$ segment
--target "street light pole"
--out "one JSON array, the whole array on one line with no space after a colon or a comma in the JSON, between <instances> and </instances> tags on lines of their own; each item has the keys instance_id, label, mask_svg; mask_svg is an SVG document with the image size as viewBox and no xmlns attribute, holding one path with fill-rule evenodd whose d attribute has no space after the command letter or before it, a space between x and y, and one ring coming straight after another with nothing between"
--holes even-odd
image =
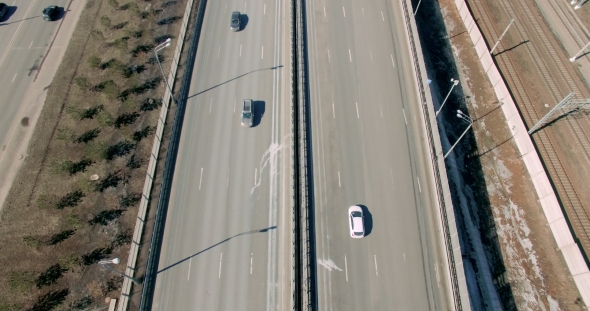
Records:
<instances>
[{"instance_id":1,"label":"street light pole","mask_svg":"<svg viewBox=\"0 0 590 311\"><path fill-rule=\"evenodd\" d=\"M111 260L102 260L97 263L104 267L111 271L112 271L130 280L134 283L137 284L141 284L143 279L139 278L135 278L128 276L125 274L110 267L108 264L116 264L120 263L120 262L119 258L115 258Z\"/></svg>"},{"instance_id":2,"label":"street light pole","mask_svg":"<svg viewBox=\"0 0 590 311\"><path fill-rule=\"evenodd\" d=\"M172 98L176 104L178 104L174 96L171 88L167 80L160 62L159 59L157 52L169 46L170 46L170 44L171 38L169 38L161 44L155 47L154 50L155 56L165 82L168 89Z\"/></svg>"},{"instance_id":3,"label":"street light pole","mask_svg":"<svg viewBox=\"0 0 590 311\"><path fill-rule=\"evenodd\" d=\"M447 152L444 156L445 160L450 153L458 143L472 126L473 124L473 120L467 115L460 110L457 110L457 117L458 117L470 123L469 124L469 125L458 139Z\"/></svg>"},{"instance_id":4,"label":"street light pole","mask_svg":"<svg viewBox=\"0 0 590 311\"><path fill-rule=\"evenodd\" d=\"M415 16L417 12L422 0L419 0L419 1L415 10L413 14Z\"/></svg>"},{"instance_id":5,"label":"street light pole","mask_svg":"<svg viewBox=\"0 0 590 311\"><path fill-rule=\"evenodd\" d=\"M492 54L495 49L500 42L503 37L506 33L514 21L512 18L509 24L499 38L496 43L492 48L489 53Z\"/></svg>"},{"instance_id":6,"label":"street light pole","mask_svg":"<svg viewBox=\"0 0 590 311\"><path fill-rule=\"evenodd\" d=\"M438 116L438 115L446 102L452 91L455 86L459 84L459 80L458 80L451 78L451 82L453 82L453 84L450 90L445 98L443 102L439 108L438 111L436 111L435 117Z\"/></svg>"}]
</instances>

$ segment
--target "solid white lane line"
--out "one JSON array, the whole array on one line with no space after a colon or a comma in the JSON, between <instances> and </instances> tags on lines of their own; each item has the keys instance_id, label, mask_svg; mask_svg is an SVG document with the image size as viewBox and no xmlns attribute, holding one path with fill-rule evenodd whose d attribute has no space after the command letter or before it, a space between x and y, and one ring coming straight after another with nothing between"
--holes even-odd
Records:
<instances>
[{"instance_id":1,"label":"solid white lane line","mask_svg":"<svg viewBox=\"0 0 590 311\"><path fill-rule=\"evenodd\" d=\"M13 78L12 81L13 83L18 73L16 73Z\"/></svg>"},{"instance_id":2,"label":"solid white lane line","mask_svg":"<svg viewBox=\"0 0 590 311\"><path fill-rule=\"evenodd\" d=\"M405 111L406 110L402 109L404 117L405 122L406 126L408 124L407 121L405 113Z\"/></svg>"},{"instance_id":3,"label":"solid white lane line","mask_svg":"<svg viewBox=\"0 0 590 311\"><path fill-rule=\"evenodd\" d=\"M200 179L199 186L199 191L201 188L202 179L203 173L203 166L201 169Z\"/></svg>"},{"instance_id":4,"label":"solid white lane line","mask_svg":"<svg viewBox=\"0 0 590 311\"><path fill-rule=\"evenodd\" d=\"M382 19L384 22L384 16L382 10L381 13Z\"/></svg>"},{"instance_id":5,"label":"solid white lane line","mask_svg":"<svg viewBox=\"0 0 590 311\"><path fill-rule=\"evenodd\" d=\"M421 189L420 182L418 177L415 178L417 178L417 182L419 187L420 194L421 193Z\"/></svg>"},{"instance_id":6,"label":"solid white lane line","mask_svg":"<svg viewBox=\"0 0 590 311\"><path fill-rule=\"evenodd\" d=\"M31 47L33 43L33 42L32 40L28 48L29 49L31 49Z\"/></svg>"},{"instance_id":7,"label":"solid white lane line","mask_svg":"<svg viewBox=\"0 0 590 311\"><path fill-rule=\"evenodd\" d=\"M352 61L350 48L349 50L349 57L351 63Z\"/></svg>"},{"instance_id":8,"label":"solid white lane line","mask_svg":"<svg viewBox=\"0 0 590 311\"><path fill-rule=\"evenodd\" d=\"M330 56L330 52L328 49L328 58L329 62L331 62L330 59L331 59Z\"/></svg>"},{"instance_id":9,"label":"solid white lane line","mask_svg":"<svg viewBox=\"0 0 590 311\"><path fill-rule=\"evenodd\" d=\"M395 63L393 59L393 55L391 54L390 54L393 67L395 67Z\"/></svg>"},{"instance_id":10,"label":"solid white lane line","mask_svg":"<svg viewBox=\"0 0 590 311\"><path fill-rule=\"evenodd\" d=\"M235 113L236 104L237 102L237 98L234 98L234 105L233 112Z\"/></svg>"},{"instance_id":11,"label":"solid white lane line","mask_svg":"<svg viewBox=\"0 0 590 311\"><path fill-rule=\"evenodd\" d=\"M333 117L335 120L335 110L334 103L332 103L333 113Z\"/></svg>"},{"instance_id":12,"label":"solid white lane line","mask_svg":"<svg viewBox=\"0 0 590 311\"><path fill-rule=\"evenodd\" d=\"M251 253L251 257L250 264L251 264L250 269L250 274L252 274L253 259L253 253Z\"/></svg>"},{"instance_id":13,"label":"solid white lane line","mask_svg":"<svg viewBox=\"0 0 590 311\"><path fill-rule=\"evenodd\" d=\"M345 8L343 6L343 14L345 18Z\"/></svg>"},{"instance_id":14,"label":"solid white lane line","mask_svg":"<svg viewBox=\"0 0 590 311\"><path fill-rule=\"evenodd\" d=\"M383 118L383 114L381 104L379 104L380 110L381 118Z\"/></svg>"},{"instance_id":15,"label":"solid white lane line","mask_svg":"<svg viewBox=\"0 0 590 311\"><path fill-rule=\"evenodd\" d=\"M218 278L220 278L222 265L222 253L220 254L220 258L219 269Z\"/></svg>"},{"instance_id":16,"label":"solid white lane line","mask_svg":"<svg viewBox=\"0 0 590 311\"><path fill-rule=\"evenodd\" d=\"M258 184L257 183L257 168L255 168L255 174L254 185Z\"/></svg>"},{"instance_id":17,"label":"solid white lane line","mask_svg":"<svg viewBox=\"0 0 590 311\"><path fill-rule=\"evenodd\" d=\"M240 57L241 57L242 48L242 44L240 44L239 58Z\"/></svg>"},{"instance_id":18,"label":"solid white lane line","mask_svg":"<svg viewBox=\"0 0 590 311\"><path fill-rule=\"evenodd\" d=\"M262 46L261 49L261 59L263 59L264 53L264 46Z\"/></svg>"},{"instance_id":19,"label":"solid white lane line","mask_svg":"<svg viewBox=\"0 0 590 311\"><path fill-rule=\"evenodd\" d=\"M372 63L373 61L372 51L370 49L370 55Z\"/></svg>"},{"instance_id":20,"label":"solid white lane line","mask_svg":"<svg viewBox=\"0 0 590 311\"><path fill-rule=\"evenodd\" d=\"M348 277L347 264L347 260L345 255L345 266L346 280L348 283Z\"/></svg>"},{"instance_id":21,"label":"solid white lane line","mask_svg":"<svg viewBox=\"0 0 590 311\"><path fill-rule=\"evenodd\" d=\"M209 113L211 113L212 103L213 98L211 98L210 105Z\"/></svg>"},{"instance_id":22,"label":"solid white lane line","mask_svg":"<svg viewBox=\"0 0 590 311\"><path fill-rule=\"evenodd\" d=\"M356 107L357 114L357 118L360 118L359 114L358 103L355 103Z\"/></svg>"},{"instance_id":23,"label":"solid white lane line","mask_svg":"<svg viewBox=\"0 0 590 311\"><path fill-rule=\"evenodd\" d=\"M8 44L8 45L5 51L0 59L0 66L1 66L9 51L18 33L20 28L25 20L28 13L36 2L36 0L33 0L27 9L24 15L25 18L22 19L19 24L13 36Z\"/></svg>"},{"instance_id":24,"label":"solid white lane line","mask_svg":"<svg viewBox=\"0 0 590 311\"><path fill-rule=\"evenodd\" d=\"M219 45L218 52L218 59L220 55L220 47Z\"/></svg>"},{"instance_id":25,"label":"solid white lane line","mask_svg":"<svg viewBox=\"0 0 590 311\"><path fill-rule=\"evenodd\" d=\"M340 173L338 170L338 177L339 187L341 187L341 182Z\"/></svg>"},{"instance_id":26,"label":"solid white lane line","mask_svg":"<svg viewBox=\"0 0 590 311\"><path fill-rule=\"evenodd\" d=\"M324 15L326 18L326 10L324 6L323 10L324 8Z\"/></svg>"},{"instance_id":27,"label":"solid white lane line","mask_svg":"<svg viewBox=\"0 0 590 311\"><path fill-rule=\"evenodd\" d=\"M188 281L190 278L190 269L191 271L192 256L189 260L189 265L187 279Z\"/></svg>"},{"instance_id":28,"label":"solid white lane line","mask_svg":"<svg viewBox=\"0 0 590 311\"><path fill-rule=\"evenodd\" d=\"M266 5L267 4L264 4L263 15L265 15Z\"/></svg>"},{"instance_id":29,"label":"solid white lane line","mask_svg":"<svg viewBox=\"0 0 590 311\"><path fill-rule=\"evenodd\" d=\"M378 277L378 268L377 264L376 255L374 255L374 260L375 264L376 274Z\"/></svg>"}]
</instances>

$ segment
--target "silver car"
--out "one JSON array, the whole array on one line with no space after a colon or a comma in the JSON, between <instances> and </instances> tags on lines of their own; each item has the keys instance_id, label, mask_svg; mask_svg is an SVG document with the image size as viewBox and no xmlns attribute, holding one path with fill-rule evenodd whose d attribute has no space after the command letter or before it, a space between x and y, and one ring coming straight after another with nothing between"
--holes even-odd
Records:
<instances>
[{"instance_id":1,"label":"silver car","mask_svg":"<svg viewBox=\"0 0 590 311\"><path fill-rule=\"evenodd\" d=\"M241 20L241 13L238 11L234 11L236 12L232 12L230 25L230 29L235 32L240 30Z\"/></svg>"},{"instance_id":2,"label":"silver car","mask_svg":"<svg viewBox=\"0 0 590 311\"><path fill-rule=\"evenodd\" d=\"M242 126L248 127L252 127L253 125L253 119L254 115L253 106L253 102L251 99L247 99L243 101L242 113L241 122Z\"/></svg>"},{"instance_id":3,"label":"silver car","mask_svg":"<svg viewBox=\"0 0 590 311\"><path fill-rule=\"evenodd\" d=\"M351 206L348 210L349 222L350 236L353 238L360 238L364 237L365 233L364 224L364 219L363 212L360 206Z\"/></svg>"}]
</instances>

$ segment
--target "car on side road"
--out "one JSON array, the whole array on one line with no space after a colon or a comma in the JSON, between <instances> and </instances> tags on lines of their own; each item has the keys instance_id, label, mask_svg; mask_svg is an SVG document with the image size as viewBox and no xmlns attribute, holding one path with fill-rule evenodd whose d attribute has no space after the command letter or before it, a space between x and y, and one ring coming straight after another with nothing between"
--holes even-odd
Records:
<instances>
[{"instance_id":1,"label":"car on side road","mask_svg":"<svg viewBox=\"0 0 590 311\"><path fill-rule=\"evenodd\" d=\"M54 5L53 5L46 7L42 12L43 18L44 20L51 21L55 20L57 18L58 10L58 6Z\"/></svg>"},{"instance_id":2,"label":"car on side road","mask_svg":"<svg viewBox=\"0 0 590 311\"><path fill-rule=\"evenodd\" d=\"M234 11L231 15L230 28L232 31L236 32L240 30L241 24L241 13L238 11Z\"/></svg>"},{"instance_id":3,"label":"car on side road","mask_svg":"<svg viewBox=\"0 0 590 311\"><path fill-rule=\"evenodd\" d=\"M247 99L243 101L242 113L241 122L242 126L248 127L252 127L253 125L254 111L253 106L253 102L251 99Z\"/></svg>"},{"instance_id":4,"label":"car on side road","mask_svg":"<svg viewBox=\"0 0 590 311\"><path fill-rule=\"evenodd\" d=\"M349 222L350 236L353 238L361 238L365 236L364 219L363 212L361 206L350 206L348 210Z\"/></svg>"}]
</instances>

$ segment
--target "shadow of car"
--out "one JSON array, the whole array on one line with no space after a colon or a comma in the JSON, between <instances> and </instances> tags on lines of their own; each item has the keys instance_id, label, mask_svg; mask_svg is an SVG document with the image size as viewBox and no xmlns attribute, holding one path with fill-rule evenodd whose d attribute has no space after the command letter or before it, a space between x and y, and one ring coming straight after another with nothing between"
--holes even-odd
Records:
<instances>
[{"instance_id":1,"label":"shadow of car","mask_svg":"<svg viewBox=\"0 0 590 311\"><path fill-rule=\"evenodd\" d=\"M263 116L265 112L265 103L264 101L256 100L257 101L253 101L253 106L255 114L254 113L253 123L252 127L259 125Z\"/></svg>"},{"instance_id":2,"label":"shadow of car","mask_svg":"<svg viewBox=\"0 0 590 311\"><path fill-rule=\"evenodd\" d=\"M371 234L373 227L373 220L372 215L366 206L361 204L357 204L362 210L364 218L365 233L365 237Z\"/></svg>"},{"instance_id":3,"label":"shadow of car","mask_svg":"<svg viewBox=\"0 0 590 311\"><path fill-rule=\"evenodd\" d=\"M244 30L248 23L249 19L247 14L242 13L240 19L240 30Z\"/></svg>"},{"instance_id":4,"label":"shadow of car","mask_svg":"<svg viewBox=\"0 0 590 311\"><path fill-rule=\"evenodd\" d=\"M0 22L5 20L6 19L7 19L10 9L10 7L4 3L0 3Z\"/></svg>"}]
</instances>

